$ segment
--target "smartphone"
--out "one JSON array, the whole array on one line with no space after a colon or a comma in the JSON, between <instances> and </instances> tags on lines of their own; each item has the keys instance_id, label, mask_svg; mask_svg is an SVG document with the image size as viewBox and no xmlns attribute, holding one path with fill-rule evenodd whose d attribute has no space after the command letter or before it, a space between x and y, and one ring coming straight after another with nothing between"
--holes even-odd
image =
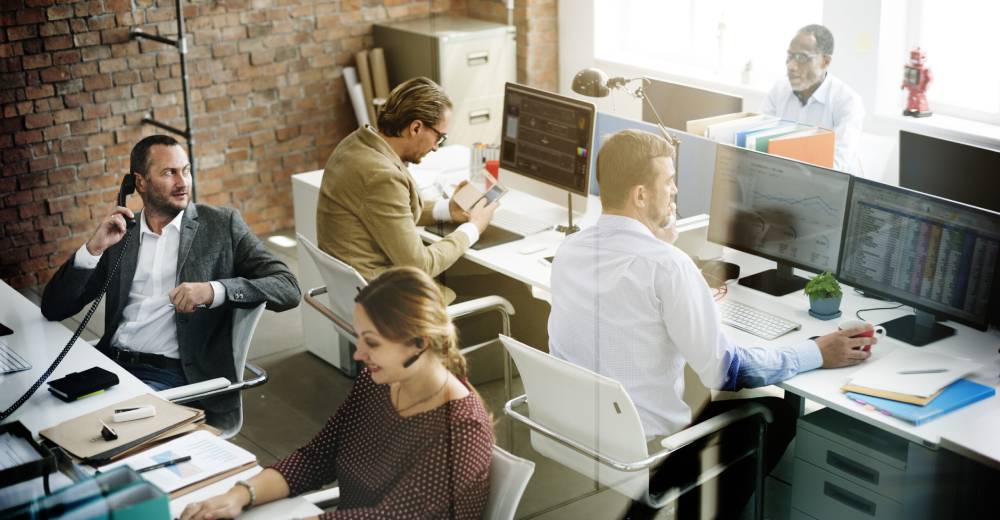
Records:
<instances>
[{"instance_id":1,"label":"smartphone","mask_svg":"<svg viewBox=\"0 0 1000 520\"><path fill-rule=\"evenodd\" d=\"M506 194L508 190L504 187L498 183L494 183L492 187L484 194L480 197L486 199L487 204L493 203L494 201L499 200L502 196Z\"/></svg>"}]
</instances>

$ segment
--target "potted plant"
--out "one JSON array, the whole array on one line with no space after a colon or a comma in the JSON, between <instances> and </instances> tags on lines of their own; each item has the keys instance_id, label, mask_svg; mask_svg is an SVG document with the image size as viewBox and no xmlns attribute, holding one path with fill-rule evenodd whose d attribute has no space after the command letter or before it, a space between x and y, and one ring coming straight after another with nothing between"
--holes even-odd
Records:
<instances>
[{"instance_id":1,"label":"potted plant","mask_svg":"<svg viewBox=\"0 0 1000 520\"><path fill-rule=\"evenodd\" d=\"M839 309L842 297L842 291L839 283L830 272L824 272L810 279L803 290L810 299L810 307L809 314L817 319L828 320L840 317L842 313Z\"/></svg>"}]
</instances>

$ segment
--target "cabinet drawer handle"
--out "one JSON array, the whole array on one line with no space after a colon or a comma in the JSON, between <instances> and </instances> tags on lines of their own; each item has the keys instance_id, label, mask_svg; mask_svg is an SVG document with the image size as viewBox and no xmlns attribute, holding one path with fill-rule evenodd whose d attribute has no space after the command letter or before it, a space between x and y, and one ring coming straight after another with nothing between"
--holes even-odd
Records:
<instances>
[{"instance_id":1,"label":"cabinet drawer handle","mask_svg":"<svg viewBox=\"0 0 1000 520\"><path fill-rule=\"evenodd\" d=\"M858 478L877 485L879 482L879 472L832 451L828 451L826 461L830 466Z\"/></svg>"},{"instance_id":2,"label":"cabinet drawer handle","mask_svg":"<svg viewBox=\"0 0 1000 520\"><path fill-rule=\"evenodd\" d=\"M467 56L467 66L479 66L488 64L489 60L489 54L485 50L480 52L468 53Z\"/></svg>"},{"instance_id":3,"label":"cabinet drawer handle","mask_svg":"<svg viewBox=\"0 0 1000 520\"><path fill-rule=\"evenodd\" d=\"M488 123L490 120L490 111L487 109L482 109L469 112L468 117L469 124L479 124Z\"/></svg>"},{"instance_id":4,"label":"cabinet drawer handle","mask_svg":"<svg viewBox=\"0 0 1000 520\"><path fill-rule=\"evenodd\" d=\"M832 499L845 505L870 516L875 516L877 508L875 503L828 482L824 482L824 494Z\"/></svg>"}]
</instances>

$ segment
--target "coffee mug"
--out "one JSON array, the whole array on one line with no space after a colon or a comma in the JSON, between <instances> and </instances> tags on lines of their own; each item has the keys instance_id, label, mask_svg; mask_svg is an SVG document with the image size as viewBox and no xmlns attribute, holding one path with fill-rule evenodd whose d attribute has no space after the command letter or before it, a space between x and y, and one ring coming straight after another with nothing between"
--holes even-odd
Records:
<instances>
[{"instance_id":1,"label":"coffee mug","mask_svg":"<svg viewBox=\"0 0 1000 520\"><path fill-rule=\"evenodd\" d=\"M860 328L866 325L870 325L870 323L862 320L843 320L838 325L838 330L846 330ZM873 325L873 328L867 331L853 337L870 337L875 336L884 337L886 334L885 328L881 326ZM870 345L865 345L862 350L869 351L870 349Z\"/></svg>"}]
</instances>

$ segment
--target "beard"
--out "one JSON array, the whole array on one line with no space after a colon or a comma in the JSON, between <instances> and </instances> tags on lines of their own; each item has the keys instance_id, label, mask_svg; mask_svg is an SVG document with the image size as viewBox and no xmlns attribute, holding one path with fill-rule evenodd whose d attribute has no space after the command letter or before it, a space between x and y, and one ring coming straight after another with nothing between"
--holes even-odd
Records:
<instances>
[{"instance_id":1,"label":"beard","mask_svg":"<svg viewBox=\"0 0 1000 520\"><path fill-rule=\"evenodd\" d=\"M154 213L172 218L185 209L189 203L190 197L186 197L183 203L175 202L170 196L166 196L159 192L150 190L144 199L144 206Z\"/></svg>"}]
</instances>

